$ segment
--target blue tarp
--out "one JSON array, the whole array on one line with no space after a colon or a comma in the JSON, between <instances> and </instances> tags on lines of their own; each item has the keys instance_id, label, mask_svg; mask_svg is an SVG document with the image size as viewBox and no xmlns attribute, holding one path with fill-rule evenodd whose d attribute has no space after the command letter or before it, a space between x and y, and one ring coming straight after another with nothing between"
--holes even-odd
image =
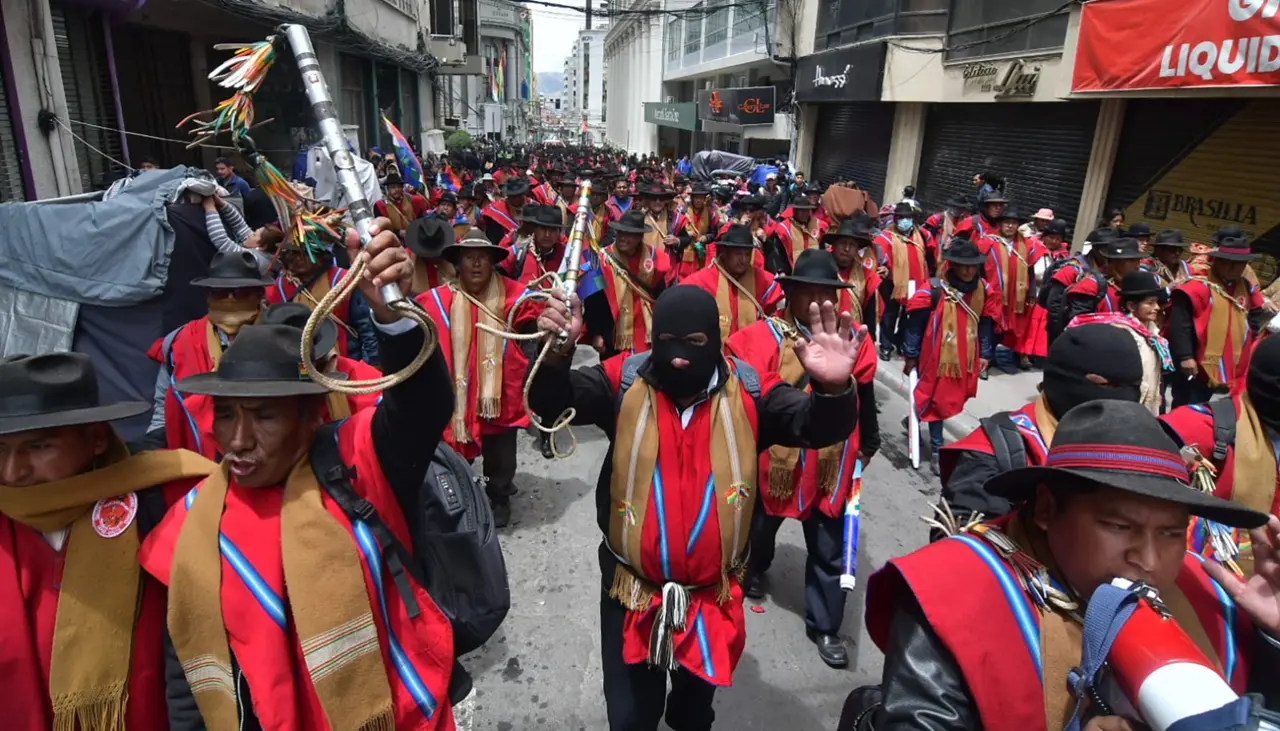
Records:
<instances>
[{"instance_id":1,"label":"blue tarp","mask_svg":"<svg viewBox=\"0 0 1280 731\"><path fill-rule=\"evenodd\" d=\"M778 170L777 166L761 164L756 166L751 175L750 182L753 188L764 185L766 180L766 176L771 173L776 174Z\"/></svg>"}]
</instances>

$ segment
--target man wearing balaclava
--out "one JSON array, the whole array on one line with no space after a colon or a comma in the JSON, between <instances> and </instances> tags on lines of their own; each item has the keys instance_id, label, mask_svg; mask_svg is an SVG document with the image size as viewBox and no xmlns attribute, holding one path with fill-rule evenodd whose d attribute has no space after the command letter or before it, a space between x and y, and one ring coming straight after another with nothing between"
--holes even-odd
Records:
<instances>
[{"instance_id":1,"label":"man wearing balaclava","mask_svg":"<svg viewBox=\"0 0 1280 731\"><path fill-rule=\"evenodd\" d=\"M190 283L205 290L208 307L208 315L187 323L155 342L148 352L149 357L161 364L156 384L155 401L149 433L149 446L163 441L169 449L187 449L217 460L217 446L203 436L211 433L213 417L212 399L202 396L184 396L172 389L172 383L194 374L210 372L215 369L225 348L229 346L243 326L257 323L263 309L265 289L274 281L260 272L253 254L244 251L236 253L218 253L212 259L207 276L195 279Z\"/></svg>"},{"instance_id":2,"label":"man wearing balaclava","mask_svg":"<svg viewBox=\"0 0 1280 731\"><path fill-rule=\"evenodd\" d=\"M1107 324L1091 324L1068 329L1049 349L1039 395L1035 401L1015 411L997 413L981 420L981 426L962 439L941 448L939 460L942 486L941 499L962 526L978 513L988 519L1006 515L1012 507L1006 498L988 493L983 486L990 477L1010 469L1043 465L1059 418L1075 406L1094 399L1139 400L1144 370L1138 346L1132 336L1120 328ZM941 531L934 531L934 539L941 536Z\"/></svg>"},{"instance_id":3,"label":"man wearing balaclava","mask_svg":"<svg viewBox=\"0 0 1280 731\"><path fill-rule=\"evenodd\" d=\"M1161 417L1167 429L1182 445L1192 447L1213 466L1213 471L1204 470L1205 478L1216 485L1214 495L1269 514L1280 514L1275 500L1280 483L1276 456L1280 446L1280 337L1270 336L1259 342L1250 360L1245 387L1231 396L1208 403L1182 406ZM1215 420L1232 427L1222 434L1223 442L1220 446L1215 438Z\"/></svg>"},{"instance_id":4,"label":"man wearing balaclava","mask_svg":"<svg viewBox=\"0 0 1280 731\"><path fill-rule=\"evenodd\" d=\"M712 727L714 690L728 685L746 643L741 580L758 484L758 454L772 445L818 449L847 439L856 425L858 405L850 374L865 334L851 335L849 315L837 316L830 301L799 315L808 325L810 336L795 342L795 352L813 391L807 394L738 360L723 358L716 299L699 288L681 284L665 291L654 303L652 351L613 357L592 368L569 370L573 350L582 329L581 303L556 295L539 319L539 328L560 344L530 384L530 406L548 424L570 407L576 410L575 423L598 425L611 440L596 487L598 524L604 536L598 555L602 574L601 629L603 685L611 731L656 731L665 713L668 727L685 731L706 731Z\"/></svg>"}]
</instances>

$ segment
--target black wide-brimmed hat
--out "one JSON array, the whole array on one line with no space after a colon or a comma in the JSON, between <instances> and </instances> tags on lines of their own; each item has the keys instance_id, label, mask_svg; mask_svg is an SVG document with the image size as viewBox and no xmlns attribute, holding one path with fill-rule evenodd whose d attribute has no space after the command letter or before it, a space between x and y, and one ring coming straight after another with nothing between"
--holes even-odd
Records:
<instances>
[{"instance_id":1,"label":"black wide-brimmed hat","mask_svg":"<svg viewBox=\"0 0 1280 731\"><path fill-rule=\"evenodd\" d=\"M1126 233L1127 236L1135 238L1151 236L1151 230L1149 225L1144 222L1138 222L1129 227Z\"/></svg>"},{"instance_id":2,"label":"black wide-brimmed hat","mask_svg":"<svg viewBox=\"0 0 1280 731\"><path fill-rule=\"evenodd\" d=\"M807 197L802 196L791 201L790 206L793 210L816 210L817 204L810 202Z\"/></svg>"},{"instance_id":3,"label":"black wide-brimmed hat","mask_svg":"<svg viewBox=\"0 0 1280 731\"><path fill-rule=\"evenodd\" d=\"M804 187L802 192L806 195L822 195L825 191L823 186L814 182L809 182Z\"/></svg>"},{"instance_id":4,"label":"black wide-brimmed hat","mask_svg":"<svg viewBox=\"0 0 1280 731\"><path fill-rule=\"evenodd\" d=\"M893 215L903 217L913 217L916 213L915 209L912 204L904 200L897 203L893 209Z\"/></svg>"},{"instance_id":5,"label":"black wide-brimmed hat","mask_svg":"<svg viewBox=\"0 0 1280 731\"><path fill-rule=\"evenodd\" d=\"M247 250L238 252L219 252L213 256L206 276L191 280L190 285L210 289L233 289L259 287L265 287L273 284L274 280L260 271L257 258Z\"/></svg>"},{"instance_id":6,"label":"black wide-brimmed hat","mask_svg":"<svg viewBox=\"0 0 1280 731\"><path fill-rule=\"evenodd\" d=\"M1067 235L1067 225L1064 219L1054 219L1040 232L1042 236L1052 234L1061 236L1065 238Z\"/></svg>"},{"instance_id":7,"label":"black wide-brimmed hat","mask_svg":"<svg viewBox=\"0 0 1280 731\"><path fill-rule=\"evenodd\" d=\"M732 223L723 235L714 242L717 247L740 248L755 248L755 243L750 227L745 224L737 223Z\"/></svg>"},{"instance_id":8,"label":"black wide-brimmed hat","mask_svg":"<svg viewBox=\"0 0 1280 731\"><path fill-rule=\"evenodd\" d=\"M200 394L218 397L265 398L317 395L326 393L328 389L312 380L302 362L299 330L294 326L258 324L241 328L232 344L225 350L215 371L193 375L178 381L174 390L187 394Z\"/></svg>"},{"instance_id":9,"label":"black wide-brimmed hat","mask_svg":"<svg viewBox=\"0 0 1280 731\"><path fill-rule=\"evenodd\" d=\"M474 184L466 184L460 188L457 194L458 199L471 199L473 200L477 198L477 190ZM483 194L483 190L481 190L479 194Z\"/></svg>"},{"instance_id":10,"label":"black wide-brimmed hat","mask_svg":"<svg viewBox=\"0 0 1280 731\"><path fill-rule=\"evenodd\" d=\"M994 203L1003 203L1007 204L1009 201L1003 194L997 191L994 191L981 198L978 202L979 207Z\"/></svg>"},{"instance_id":11,"label":"black wide-brimmed hat","mask_svg":"<svg viewBox=\"0 0 1280 731\"><path fill-rule=\"evenodd\" d=\"M1107 259L1142 259L1147 255L1142 252L1138 239L1123 237L1105 241L1094 245L1094 250Z\"/></svg>"},{"instance_id":12,"label":"black wide-brimmed hat","mask_svg":"<svg viewBox=\"0 0 1280 731\"><path fill-rule=\"evenodd\" d=\"M1267 523L1267 515L1205 493L1191 486L1188 471L1177 445L1150 411L1140 403L1115 400L1095 400L1078 405L1066 413L1059 422L1044 466L1019 468L997 475L986 482L984 489L991 494L1005 497L1016 503L1031 497L1039 484L1062 488L1099 487L1112 488L1185 506L1192 515L1204 517L1231 527L1255 528Z\"/></svg>"},{"instance_id":13,"label":"black wide-brimmed hat","mask_svg":"<svg viewBox=\"0 0 1280 731\"><path fill-rule=\"evenodd\" d=\"M541 227L549 227L562 229L566 228L563 211L557 206L537 206L536 210L530 215L527 211L523 221Z\"/></svg>"},{"instance_id":14,"label":"black wide-brimmed hat","mask_svg":"<svg viewBox=\"0 0 1280 731\"><path fill-rule=\"evenodd\" d=\"M706 195L708 196L712 194L712 189L705 181L697 181L692 187L690 194L693 196L702 196Z\"/></svg>"},{"instance_id":15,"label":"black wide-brimmed hat","mask_svg":"<svg viewBox=\"0 0 1280 731\"><path fill-rule=\"evenodd\" d=\"M975 201L971 196L963 194L956 194L947 199L943 204L943 208L954 209L961 209L967 211L972 210L975 205Z\"/></svg>"},{"instance_id":16,"label":"black wide-brimmed hat","mask_svg":"<svg viewBox=\"0 0 1280 731\"><path fill-rule=\"evenodd\" d=\"M1013 204L1009 204L1003 210L993 221L997 223L1004 220L1014 220L1020 222L1024 220L1020 210Z\"/></svg>"},{"instance_id":17,"label":"black wide-brimmed hat","mask_svg":"<svg viewBox=\"0 0 1280 731\"><path fill-rule=\"evenodd\" d=\"M452 203L456 204L458 201L458 195L450 191L445 191L438 197L438 203Z\"/></svg>"},{"instance_id":18,"label":"black wide-brimmed hat","mask_svg":"<svg viewBox=\"0 0 1280 731\"><path fill-rule=\"evenodd\" d=\"M95 367L89 356L81 353L55 353L35 356L16 355L0 360L0 435L34 430L105 422L128 418L145 413L152 407L150 403L135 401L106 404L101 403Z\"/></svg>"},{"instance_id":19,"label":"black wide-brimmed hat","mask_svg":"<svg viewBox=\"0 0 1280 731\"><path fill-rule=\"evenodd\" d=\"M1206 253L1208 257L1233 261L1252 261L1258 256L1250 247L1247 234L1237 225L1232 224L1221 227L1215 232L1212 238L1215 248Z\"/></svg>"},{"instance_id":20,"label":"black wide-brimmed hat","mask_svg":"<svg viewBox=\"0 0 1280 731\"><path fill-rule=\"evenodd\" d=\"M285 302L268 306L263 312L257 323L261 325L285 325L296 328L300 333L304 328L313 311L301 302ZM325 318L315 330L313 336L313 355L318 358L330 353L336 344L338 337L338 327L331 318Z\"/></svg>"},{"instance_id":21,"label":"black wide-brimmed hat","mask_svg":"<svg viewBox=\"0 0 1280 731\"><path fill-rule=\"evenodd\" d=\"M515 196L528 194L530 190L530 186L528 181L522 177L512 177L505 181L502 187L502 193L506 196Z\"/></svg>"},{"instance_id":22,"label":"black wide-brimmed hat","mask_svg":"<svg viewBox=\"0 0 1280 731\"><path fill-rule=\"evenodd\" d=\"M858 212L842 221L836 230L827 232L822 239L822 245L830 245L836 238L849 237L870 242L880 233L869 216L863 210Z\"/></svg>"},{"instance_id":23,"label":"black wide-brimmed hat","mask_svg":"<svg viewBox=\"0 0 1280 731\"><path fill-rule=\"evenodd\" d=\"M740 210L752 209L761 210L764 208L765 202L763 197L758 195L746 195L739 198L735 201L735 207Z\"/></svg>"},{"instance_id":24,"label":"black wide-brimmed hat","mask_svg":"<svg viewBox=\"0 0 1280 731\"><path fill-rule=\"evenodd\" d=\"M980 266L986 262L986 257L974 242L967 237L953 236L949 247L941 254L945 260L954 264Z\"/></svg>"},{"instance_id":25,"label":"black wide-brimmed hat","mask_svg":"<svg viewBox=\"0 0 1280 731\"><path fill-rule=\"evenodd\" d=\"M454 243L455 237L453 226L448 222L435 216L415 219L410 224L405 233L405 244L414 254L422 258L433 259L439 258L445 248Z\"/></svg>"},{"instance_id":26,"label":"black wide-brimmed hat","mask_svg":"<svg viewBox=\"0 0 1280 731\"><path fill-rule=\"evenodd\" d=\"M1152 243L1153 246L1164 246L1176 248L1186 248L1190 246L1190 242L1186 241L1181 231L1177 229L1166 229L1157 234L1155 239Z\"/></svg>"},{"instance_id":27,"label":"black wide-brimmed hat","mask_svg":"<svg viewBox=\"0 0 1280 731\"><path fill-rule=\"evenodd\" d=\"M638 233L642 234L650 232L654 229L646 223L644 214L635 210L629 210L620 217L620 220L609 222L609 228L617 232L630 233Z\"/></svg>"},{"instance_id":28,"label":"black wide-brimmed hat","mask_svg":"<svg viewBox=\"0 0 1280 731\"><path fill-rule=\"evenodd\" d=\"M676 194L674 190L660 183L651 183L640 187L637 193L637 197L650 198L674 198Z\"/></svg>"},{"instance_id":29,"label":"black wide-brimmed hat","mask_svg":"<svg viewBox=\"0 0 1280 731\"><path fill-rule=\"evenodd\" d=\"M403 186L404 182L400 174L392 170L384 179L383 184L388 187L394 185L399 185Z\"/></svg>"},{"instance_id":30,"label":"black wide-brimmed hat","mask_svg":"<svg viewBox=\"0 0 1280 731\"><path fill-rule=\"evenodd\" d=\"M1125 275L1121 281L1119 293L1121 300L1136 299L1143 299L1153 296L1158 296L1164 293L1165 289L1158 278L1154 273L1142 269Z\"/></svg>"},{"instance_id":31,"label":"black wide-brimmed hat","mask_svg":"<svg viewBox=\"0 0 1280 731\"><path fill-rule=\"evenodd\" d=\"M853 285L839 278L838 266L832 254L828 251L816 249L805 249L796 258L792 273L777 276L778 283L786 291L791 286L797 284L807 284L840 289L851 289Z\"/></svg>"},{"instance_id":32,"label":"black wide-brimmed hat","mask_svg":"<svg viewBox=\"0 0 1280 731\"><path fill-rule=\"evenodd\" d=\"M553 174L558 174L566 176L570 175L570 171L566 165L562 162L558 161L548 167L546 171L548 175Z\"/></svg>"},{"instance_id":33,"label":"black wide-brimmed hat","mask_svg":"<svg viewBox=\"0 0 1280 731\"><path fill-rule=\"evenodd\" d=\"M463 251L469 249L481 249L490 254L495 264L502 261L510 255L510 250L501 246L493 244L481 229L472 226L462 238L444 248L441 257L456 266ZM555 211L559 210L551 207Z\"/></svg>"}]
</instances>

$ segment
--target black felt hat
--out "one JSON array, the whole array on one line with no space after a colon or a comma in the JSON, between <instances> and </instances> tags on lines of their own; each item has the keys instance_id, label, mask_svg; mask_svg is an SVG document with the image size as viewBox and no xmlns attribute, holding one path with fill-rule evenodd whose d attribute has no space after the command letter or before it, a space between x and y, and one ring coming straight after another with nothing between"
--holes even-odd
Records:
<instances>
[{"instance_id":1,"label":"black felt hat","mask_svg":"<svg viewBox=\"0 0 1280 731\"><path fill-rule=\"evenodd\" d=\"M557 206L538 206L531 216L526 211L526 216L521 220L540 227L549 227L562 229L566 228L564 221L564 215L561 209Z\"/></svg>"},{"instance_id":2,"label":"black felt hat","mask_svg":"<svg viewBox=\"0 0 1280 731\"><path fill-rule=\"evenodd\" d=\"M635 210L629 210L620 217L620 220L609 222L609 228L617 232L630 233L638 233L642 234L650 232L654 229L646 223L644 214Z\"/></svg>"},{"instance_id":3,"label":"black felt hat","mask_svg":"<svg viewBox=\"0 0 1280 731\"><path fill-rule=\"evenodd\" d=\"M1129 227L1126 233L1127 236L1135 238L1142 237L1151 237L1151 230L1149 225L1144 222L1138 222Z\"/></svg>"},{"instance_id":4,"label":"black felt hat","mask_svg":"<svg viewBox=\"0 0 1280 731\"><path fill-rule=\"evenodd\" d=\"M754 248L755 244L751 229L746 224L736 223L732 223L722 236L714 242L717 247L742 248Z\"/></svg>"},{"instance_id":5,"label":"black felt hat","mask_svg":"<svg viewBox=\"0 0 1280 731\"><path fill-rule=\"evenodd\" d=\"M963 265L982 266L986 261L986 255L981 252L976 243L966 237L952 237L949 247L941 254L945 260L954 264Z\"/></svg>"},{"instance_id":6,"label":"black felt hat","mask_svg":"<svg viewBox=\"0 0 1280 731\"><path fill-rule=\"evenodd\" d=\"M210 289L234 289L270 286L275 280L262 273L259 267L257 258L247 250L238 252L219 252L213 256L206 276L191 280L190 285Z\"/></svg>"},{"instance_id":7,"label":"black felt hat","mask_svg":"<svg viewBox=\"0 0 1280 731\"><path fill-rule=\"evenodd\" d=\"M398 185L403 186L404 182L399 173L393 170L392 172L388 173L383 182L384 186Z\"/></svg>"},{"instance_id":8,"label":"black felt hat","mask_svg":"<svg viewBox=\"0 0 1280 731\"><path fill-rule=\"evenodd\" d=\"M651 183L640 187L637 193L637 197L650 198L674 198L676 194L674 190L660 183Z\"/></svg>"},{"instance_id":9,"label":"black felt hat","mask_svg":"<svg viewBox=\"0 0 1280 731\"><path fill-rule=\"evenodd\" d=\"M506 196L515 196L528 194L530 190L529 182L524 177L510 177L502 186L502 193Z\"/></svg>"},{"instance_id":10,"label":"black felt hat","mask_svg":"<svg viewBox=\"0 0 1280 731\"><path fill-rule=\"evenodd\" d=\"M506 248L492 243L481 229L472 226L463 237L444 248L441 257L456 266L463 251L467 249L483 249L490 254L495 264L507 258L511 252Z\"/></svg>"},{"instance_id":11,"label":"black felt hat","mask_svg":"<svg viewBox=\"0 0 1280 731\"><path fill-rule=\"evenodd\" d=\"M893 209L893 215L897 217L913 217L916 213L914 207L908 202L904 200L897 203Z\"/></svg>"},{"instance_id":12,"label":"black felt hat","mask_svg":"<svg viewBox=\"0 0 1280 731\"><path fill-rule=\"evenodd\" d=\"M777 280L784 290L795 284L808 284L841 289L851 289L853 285L840 278L837 264L832 254L828 251L816 249L805 249L797 257L791 274L778 275Z\"/></svg>"},{"instance_id":13,"label":"black felt hat","mask_svg":"<svg viewBox=\"0 0 1280 731\"><path fill-rule=\"evenodd\" d=\"M822 241L823 245L830 245L836 239L842 237L849 237L866 241L872 241L880 232L865 211L858 212L842 221L836 230L830 231L823 236Z\"/></svg>"},{"instance_id":14,"label":"black felt hat","mask_svg":"<svg viewBox=\"0 0 1280 731\"><path fill-rule=\"evenodd\" d=\"M1192 515L1204 517L1231 527L1255 528L1267 523L1267 515L1205 493L1191 486L1189 475L1178 446L1148 409L1139 403L1115 400L1097 400L1083 403L1069 410L1059 422L1044 466L1015 469L990 478L983 487L987 492L1018 502L1031 497L1039 484L1070 490L1084 486L1112 488L1185 506Z\"/></svg>"},{"instance_id":15,"label":"black felt hat","mask_svg":"<svg viewBox=\"0 0 1280 731\"><path fill-rule=\"evenodd\" d=\"M1041 236L1051 234L1062 236L1064 239L1067 235L1067 225L1064 219L1053 219L1041 232Z\"/></svg>"},{"instance_id":16,"label":"black felt hat","mask_svg":"<svg viewBox=\"0 0 1280 731\"><path fill-rule=\"evenodd\" d=\"M1135 238L1123 237L1095 244L1094 250L1104 257L1110 259L1141 259L1146 256L1141 250L1139 242Z\"/></svg>"},{"instance_id":17,"label":"black felt hat","mask_svg":"<svg viewBox=\"0 0 1280 731\"><path fill-rule=\"evenodd\" d=\"M763 197L756 195L746 195L737 199L735 203L735 207L740 210L746 210L751 209L760 210L764 208L765 202Z\"/></svg>"},{"instance_id":18,"label":"black felt hat","mask_svg":"<svg viewBox=\"0 0 1280 731\"><path fill-rule=\"evenodd\" d=\"M426 217L413 220L405 231L405 245L417 256L429 259L439 258L445 248L454 243L455 237L454 229L450 223L437 217Z\"/></svg>"},{"instance_id":19,"label":"black felt hat","mask_svg":"<svg viewBox=\"0 0 1280 731\"><path fill-rule=\"evenodd\" d=\"M286 302L268 306L264 311L257 324L264 325L285 325L296 328L301 333L313 311L301 302ZM315 330L313 336L313 352L317 358L331 352L338 340L338 327L331 318L326 318Z\"/></svg>"},{"instance_id":20,"label":"black felt hat","mask_svg":"<svg viewBox=\"0 0 1280 731\"><path fill-rule=\"evenodd\" d=\"M1009 203L1008 199L1001 193L996 191L987 194L979 199L978 204L979 206L983 206L994 203Z\"/></svg>"},{"instance_id":21,"label":"black felt hat","mask_svg":"<svg viewBox=\"0 0 1280 731\"><path fill-rule=\"evenodd\" d=\"M317 395L326 393L328 389L312 380L302 362L299 332L298 328L288 325L269 325L261 324L242 327L234 341L224 352L215 371L193 375L178 381L174 390L188 394L200 394L219 397L259 398Z\"/></svg>"},{"instance_id":22,"label":"black felt hat","mask_svg":"<svg viewBox=\"0 0 1280 731\"><path fill-rule=\"evenodd\" d=\"M445 191L438 197L438 203L452 203L456 204L458 201L458 195L450 191Z\"/></svg>"},{"instance_id":23,"label":"black felt hat","mask_svg":"<svg viewBox=\"0 0 1280 731\"><path fill-rule=\"evenodd\" d=\"M999 222L1005 220L1014 220L1020 222L1024 221L1021 213L1016 206L1011 204L1006 206L1004 210L994 219L995 222Z\"/></svg>"},{"instance_id":24,"label":"black felt hat","mask_svg":"<svg viewBox=\"0 0 1280 731\"><path fill-rule=\"evenodd\" d=\"M1125 275L1121 280L1120 291L1120 300L1142 299L1163 294L1166 290L1154 273L1142 269Z\"/></svg>"},{"instance_id":25,"label":"black felt hat","mask_svg":"<svg viewBox=\"0 0 1280 731\"><path fill-rule=\"evenodd\" d=\"M105 422L137 416L150 410L151 403L133 401L105 404L101 403L95 367L89 356L81 353L55 353L35 356L16 355L0 360L0 434L10 434L25 431Z\"/></svg>"},{"instance_id":26,"label":"black felt hat","mask_svg":"<svg viewBox=\"0 0 1280 731\"><path fill-rule=\"evenodd\" d=\"M1237 225L1232 224L1221 227L1216 231L1212 238L1215 248L1206 253L1208 257L1235 261L1252 261L1258 256L1250 247L1247 234Z\"/></svg>"},{"instance_id":27,"label":"black felt hat","mask_svg":"<svg viewBox=\"0 0 1280 731\"><path fill-rule=\"evenodd\" d=\"M477 198L477 190L473 184L466 184L461 187L457 194L458 199L471 199L473 200Z\"/></svg>"},{"instance_id":28,"label":"black felt hat","mask_svg":"<svg viewBox=\"0 0 1280 731\"><path fill-rule=\"evenodd\" d=\"M711 187L704 181L698 181L693 184L690 195L696 196L711 195L712 191Z\"/></svg>"},{"instance_id":29,"label":"black felt hat","mask_svg":"<svg viewBox=\"0 0 1280 731\"><path fill-rule=\"evenodd\" d=\"M790 202L790 207L795 210L816 210L817 204L810 202L807 197L799 197Z\"/></svg>"},{"instance_id":30,"label":"black felt hat","mask_svg":"<svg viewBox=\"0 0 1280 731\"><path fill-rule=\"evenodd\" d=\"M1164 246L1178 248L1186 248L1190 246L1190 242L1187 241L1180 230L1176 229L1167 229L1160 232L1152 243L1153 246Z\"/></svg>"},{"instance_id":31,"label":"black felt hat","mask_svg":"<svg viewBox=\"0 0 1280 731\"><path fill-rule=\"evenodd\" d=\"M943 207L948 208L960 209L966 211L971 211L975 206L975 201L971 196L962 194L957 194L952 196L943 203Z\"/></svg>"}]
</instances>

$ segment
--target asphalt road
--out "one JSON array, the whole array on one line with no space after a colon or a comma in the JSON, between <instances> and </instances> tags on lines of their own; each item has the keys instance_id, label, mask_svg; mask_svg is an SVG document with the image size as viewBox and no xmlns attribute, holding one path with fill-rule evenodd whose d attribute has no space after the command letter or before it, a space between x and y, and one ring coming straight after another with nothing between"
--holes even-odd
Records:
<instances>
[{"instance_id":1,"label":"asphalt road","mask_svg":"<svg viewBox=\"0 0 1280 731\"><path fill-rule=\"evenodd\" d=\"M608 442L595 428L577 428L578 449L564 461L544 461L530 437L521 437L512 524L500 534L511 580L513 607L501 631L482 649L463 659L476 681L476 692L460 715L459 728L481 731L522 731L542 729L601 731L608 729L601 682L598 614L600 585L596 553L601 536L596 525L593 489ZM834 730L847 692L860 685L878 681L883 657L866 635L862 620L862 582L848 604L842 632L849 644L852 663L848 670L832 670L822 663L803 629L804 545L799 525L790 520L779 533L776 559L768 575L769 596L759 604L764 612L747 611L747 646L731 687L719 690L716 697L716 728L728 731L807 731ZM884 446L865 472L858 576L865 577L890 558L908 552L927 541L927 528L920 520L939 491L934 477L910 469L900 425L906 414L906 402L878 387Z\"/></svg>"}]
</instances>

